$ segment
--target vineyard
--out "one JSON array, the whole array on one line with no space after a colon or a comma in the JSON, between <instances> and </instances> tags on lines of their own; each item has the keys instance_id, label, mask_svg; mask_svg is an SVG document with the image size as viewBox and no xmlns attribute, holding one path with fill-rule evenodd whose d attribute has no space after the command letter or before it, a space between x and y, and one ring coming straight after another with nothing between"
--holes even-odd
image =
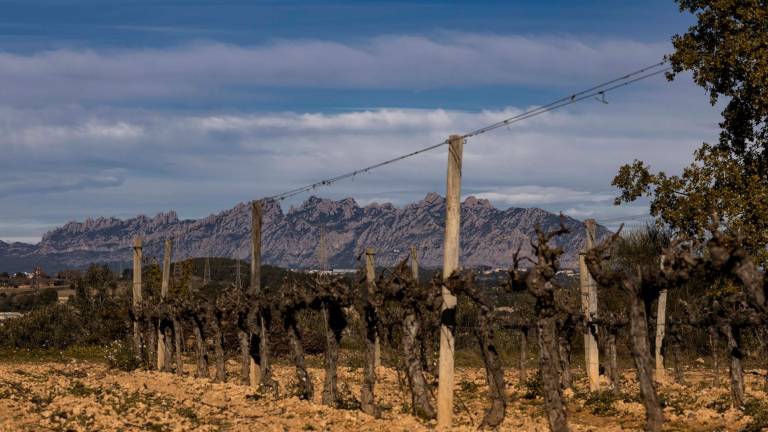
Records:
<instances>
[{"instance_id":1,"label":"vineyard","mask_svg":"<svg viewBox=\"0 0 768 432\"><path fill-rule=\"evenodd\" d=\"M71 297L61 299L55 289L40 293L43 269L36 265L26 295L9 286L2 294L0 322L0 431L84 431L411 430L590 431L768 431L768 30L767 1L677 0L679 9L696 17L685 34L672 36L673 52L647 66L527 110L483 111L489 124L379 162L305 185L298 160L313 158L298 151L275 166L298 172L282 193L275 193L269 173L258 180L262 198L238 206L229 216L179 221L174 213L125 221L103 218L70 224L58 233L60 247L0 244L25 260L64 253L98 261L86 270L66 269L54 278ZM500 216L482 224L461 206L465 146L480 136L580 102L610 104L605 95L644 80L664 76L671 82L689 71L714 106L723 108L717 143L701 145L678 175L655 170L639 159L620 167L612 182L615 205L640 201L645 213L603 220L566 218L516 222ZM446 149L445 203L403 221L398 212L370 213L351 229L332 224L330 214L353 213L337 209L295 222L263 221L265 208L281 211L292 197L354 179L436 149ZM542 190L556 190L572 214L592 215L606 195L559 187L537 168L522 174L537 178ZM113 135L127 142L145 131L120 121L117 133L90 121L69 140L93 130L105 141ZM68 181L65 188L118 187L124 180L111 175ZM285 142L276 141L241 145L262 158ZM311 160L313 164L344 162L349 154L312 143L334 158ZM346 271L329 269L329 250L356 264ZM173 165L183 166L186 178L197 166L174 147ZM615 145L597 134L601 157L611 157ZM582 46L565 44L580 63L591 63ZM502 156L482 149L466 158L469 163ZM631 132L642 136L652 129L633 115ZM408 227L404 236L387 235L392 219ZM582 129L602 129L606 116L581 124ZM331 127L309 114L313 134ZM617 222L650 219L654 221L628 230ZM493 245L494 269L478 245ZM132 261L132 268L118 273L101 256L120 266ZM23 281L27 276L11 268L5 279ZM208 122L214 125L261 122L221 119ZM216 130L217 144L239 134ZM409 188L407 175L387 188ZM474 242L461 242L473 231L485 234ZM285 237L282 249L269 237L276 232ZM225 185L250 182L250 177L232 177ZM541 153L540 166L551 165L550 154ZM328 232L338 242L330 250L325 239ZM571 160L554 168L571 173ZM476 71L496 69L481 60ZM79 76L75 68L55 76ZM49 132L15 133L32 138ZM282 255L302 258L287 265ZM502 182L482 189L502 191ZM521 84L511 80L501 93ZM352 125L355 135L369 126ZM544 153L558 150L541 142ZM68 137L56 127L50 135ZM103 172L123 173L118 165ZM261 164L247 170L263 174ZM430 192L430 203L443 199ZM232 89L251 89L241 82ZM316 255L316 267L305 265Z\"/></svg>"},{"instance_id":2,"label":"vineyard","mask_svg":"<svg viewBox=\"0 0 768 432\"><path fill-rule=\"evenodd\" d=\"M410 254L393 268L377 268L375 247L357 251L358 272L348 275L328 271L322 235L317 250L319 271L304 271L262 266L262 210L265 201L282 199L303 189L251 203L250 272L239 259L208 258L173 261L173 238L164 238L162 262L145 257L143 236L134 237L130 288L121 295L110 269L96 266L75 283L75 311L67 305L34 312L2 326L3 343L12 347L66 347L83 338L93 345L112 340L106 362L114 369L143 372L116 376L101 366L45 373L38 368L5 370L0 400L10 404L8 412L30 412L50 428L102 428L107 417L130 429L229 429L238 423L244 431L259 424L269 430L362 427L375 429L462 428L517 430L644 429L759 430L768 426L765 326L767 278L742 234L725 228L725 220L712 210L699 236L676 235L659 224L625 233L621 229L599 238L595 219L583 223L586 241L579 256L578 279L560 267L563 250L556 241L575 228L564 223L550 231L537 227L528 244L517 244L508 269L494 274L462 268L459 262L462 154L466 139L498 126L448 138L448 161L442 269L431 275L419 268L419 246L402 245ZM94 399L90 411L65 412L60 395ZM3 419L9 428L41 426L23 416ZM66 331L67 322L81 329L81 335ZM28 380L49 389L40 395ZM131 326L130 344L119 341Z\"/></svg>"},{"instance_id":3,"label":"vineyard","mask_svg":"<svg viewBox=\"0 0 768 432\"><path fill-rule=\"evenodd\" d=\"M362 251L357 274L304 273L259 265L259 202L253 202L253 258L249 274L241 271L240 260L204 259L171 262L172 242L167 240L162 266L143 257L140 238L134 244L133 301L127 315L133 323L133 344L111 346L108 362L113 369L91 364L4 366L2 401L26 416L2 419L6 427L87 430L107 428L174 430L248 430L257 426L266 430L430 429L439 421L440 327L447 327L455 338L451 354L457 362L452 390L452 425L464 429L539 430L634 429L661 430L666 422L673 428L704 430L759 430L768 425L762 324L765 320L765 275L744 252L738 240L712 227L712 237L705 243L670 241L665 232L654 227L625 236L618 233L586 248L581 260L588 273L575 280L559 271L560 248L550 247L551 240L568 232L564 226L550 233L539 230L532 244L537 256L525 260L515 253L512 269L493 278L477 271L454 271L446 278L419 269L417 248L411 248L411 256L392 269L376 268L374 249ZM689 290L716 273L722 282L716 295L696 299ZM457 299L455 309L447 311L442 297L446 291ZM590 288L599 304L590 308ZM703 350L685 342L703 340ZM586 226L594 235L594 223Z\"/></svg>"}]
</instances>

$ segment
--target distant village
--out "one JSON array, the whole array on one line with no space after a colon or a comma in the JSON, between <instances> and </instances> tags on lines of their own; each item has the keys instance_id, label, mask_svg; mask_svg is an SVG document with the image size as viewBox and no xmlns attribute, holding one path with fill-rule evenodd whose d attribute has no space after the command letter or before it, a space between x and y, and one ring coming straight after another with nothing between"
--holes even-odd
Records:
<instances>
[{"instance_id":1,"label":"distant village","mask_svg":"<svg viewBox=\"0 0 768 432\"><path fill-rule=\"evenodd\" d=\"M25 312L43 304L48 304L56 302L62 304L67 302L75 293L73 285L74 281L81 276L78 270L67 270L58 272L55 276L49 275L40 267L38 266L30 271L22 271L14 273L0 272L0 322L6 320L23 316ZM502 281L509 272L509 268L495 268L487 266L476 268L478 279L490 284ZM315 274L342 275L355 273L357 269L349 268L315 269L291 269L291 271ZM563 269L556 274L562 279L578 278L578 272L570 269ZM429 273L425 272L425 276Z\"/></svg>"},{"instance_id":2,"label":"distant village","mask_svg":"<svg viewBox=\"0 0 768 432\"><path fill-rule=\"evenodd\" d=\"M66 303L74 293L71 282L79 276L79 271L63 271L54 276L48 275L41 267L37 266L31 271L24 271L13 273L4 272L0 273L0 321L22 316L25 312L43 304L57 303Z\"/></svg>"}]
</instances>

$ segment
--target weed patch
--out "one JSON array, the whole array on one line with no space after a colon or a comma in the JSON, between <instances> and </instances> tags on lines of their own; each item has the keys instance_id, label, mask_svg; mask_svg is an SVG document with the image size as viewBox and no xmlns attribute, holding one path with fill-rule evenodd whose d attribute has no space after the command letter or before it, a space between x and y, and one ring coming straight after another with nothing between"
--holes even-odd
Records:
<instances>
[{"instance_id":1,"label":"weed patch","mask_svg":"<svg viewBox=\"0 0 768 432\"><path fill-rule=\"evenodd\" d=\"M594 415L605 416L612 416L617 414L617 411L614 407L614 403L616 398L612 392L608 390L600 391L590 392L587 396L584 403L585 407Z\"/></svg>"}]
</instances>

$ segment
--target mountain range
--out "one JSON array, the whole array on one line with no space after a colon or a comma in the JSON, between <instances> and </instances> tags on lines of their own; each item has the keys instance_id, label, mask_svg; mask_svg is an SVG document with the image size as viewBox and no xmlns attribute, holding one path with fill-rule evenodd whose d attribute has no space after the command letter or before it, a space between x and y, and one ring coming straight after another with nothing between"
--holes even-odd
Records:
<instances>
[{"instance_id":1,"label":"mountain range","mask_svg":"<svg viewBox=\"0 0 768 432\"><path fill-rule=\"evenodd\" d=\"M337 201L312 196L298 207L292 207L286 212L274 201L265 202L263 211L262 254L264 263L293 268L318 268L319 256L326 255L330 268L354 268L361 252L367 247L375 248L377 265L392 265L406 256L411 246L417 247L421 266L441 267L445 211L445 199L436 193L429 193L421 201L399 208L389 203L360 206L351 197ZM9 243L0 242L0 271L22 271L40 264L48 273L67 268L82 268L93 262L107 263L115 267L127 267L130 261L133 236L140 235L144 238L144 255L162 260L163 239L172 238L174 242L173 260L204 256L248 258L250 251L250 205L241 203L230 209L198 220L180 220L174 210L151 217L142 215L129 219L107 218L103 217L68 223L45 234L39 244ZM536 225L548 231L559 226L560 216L537 208L496 209L486 200L470 196L463 201L461 209L461 265L467 267L505 267L511 264L513 253L520 247L522 256L531 256ZM585 242L585 226L581 221L565 216L564 223L571 231L553 241L565 250L560 262L563 268L576 268L578 254ZM604 227L598 225L598 239L608 233ZM320 252L321 236L324 244L324 254Z\"/></svg>"}]
</instances>

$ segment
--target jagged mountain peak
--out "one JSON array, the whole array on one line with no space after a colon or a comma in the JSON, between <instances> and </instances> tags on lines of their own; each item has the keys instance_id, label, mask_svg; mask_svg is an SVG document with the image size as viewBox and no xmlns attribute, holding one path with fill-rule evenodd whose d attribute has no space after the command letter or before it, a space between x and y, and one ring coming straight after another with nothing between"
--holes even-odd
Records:
<instances>
[{"instance_id":1,"label":"jagged mountain peak","mask_svg":"<svg viewBox=\"0 0 768 432\"><path fill-rule=\"evenodd\" d=\"M403 258L412 244L420 250L421 264L430 267L441 266L445 210L445 199L433 191L417 202L398 207L388 203L376 203L362 207L352 198L333 200L313 196L284 214L278 201L265 201L263 209L262 255L265 263L291 267L316 267L320 233L325 232L326 255L332 267L354 267L357 254L368 246L382 252L377 255L377 265L391 265ZM239 203L232 208L197 220L180 220L174 211L160 213L153 217L139 216L130 219L94 218L81 222L71 222L49 232L38 245L19 247L0 246L0 266L15 262L41 262L50 271L59 268L85 266L92 262L126 262L130 260L132 238L139 234L144 238L145 256L162 256L163 239L174 238L174 260L197 256L248 257L250 249L250 203ZM541 209L496 209L488 200L470 196L462 202L461 265L504 267L511 263L512 253L520 247L523 254L531 254L530 243L537 225L553 230L560 222L559 216ZM583 223L571 218L564 219L571 232L555 241L565 250L561 263L566 267L573 267L585 239ZM606 232L602 227L599 236Z\"/></svg>"},{"instance_id":2,"label":"jagged mountain peak","mask_svg":"<svg viewBox=\"0 0 768 432\"><path fill-rule=\"evenodd\" d=\"M470 208L475 208L494 209L493 205L491 204L489 200L480 198L476 198L475 196L469 196L463 201L463 206Z\"/></svg>"},{"instance_id":3,"label":"jagged mountain peak","mask_svg":"<svg viewBox=\"0 0 768 432\"><path fill-rule=\"evenodd\" d=\"M421 202L421 203L425 203L430 205L439 204L443 204L444 200L443 196L442 196L437 193L433 192L429 192Z\"/></svg>"}]
</instances>

